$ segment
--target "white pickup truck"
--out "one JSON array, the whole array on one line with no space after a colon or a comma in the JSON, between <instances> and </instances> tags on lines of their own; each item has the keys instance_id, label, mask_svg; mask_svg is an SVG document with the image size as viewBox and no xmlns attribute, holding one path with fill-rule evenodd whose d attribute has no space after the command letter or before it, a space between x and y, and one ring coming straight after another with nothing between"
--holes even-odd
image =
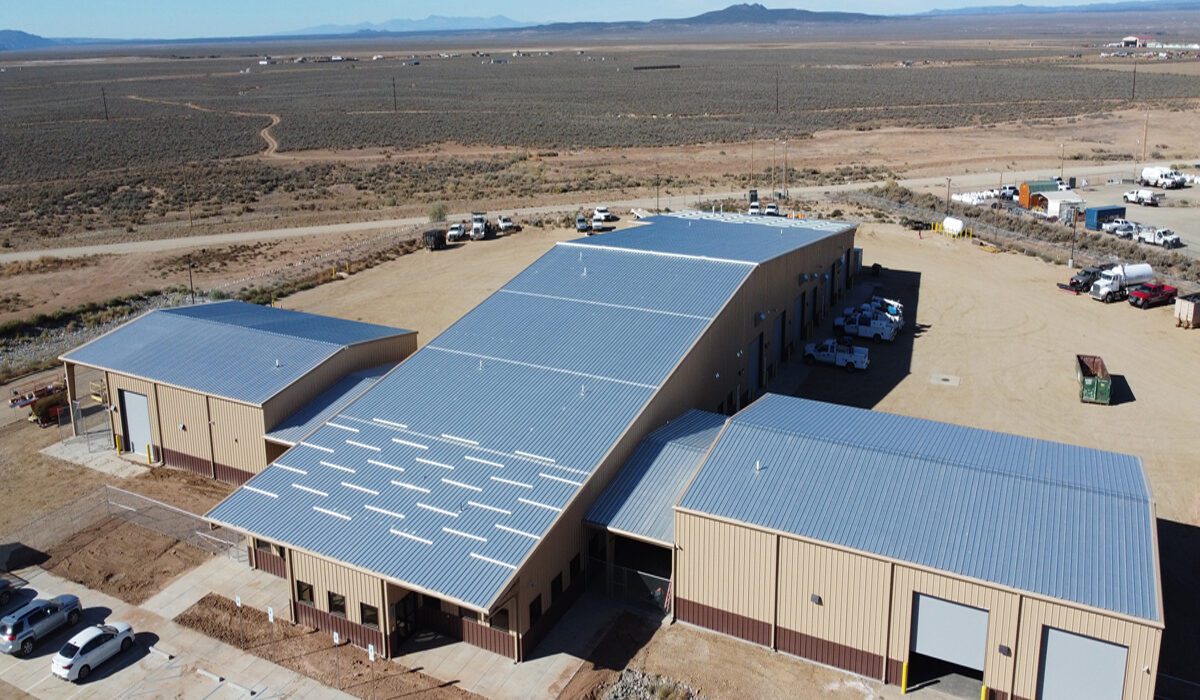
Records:
<instances>
[{"instance_id":1,"label":"white pickup truck","mask_svg":"<svg viewBox=\"0 0 1200 700\"><path fill-rule=\"evenodd\" d=\"M867 348L840 343L833 339L827 339L819 343L809 343L805 345L803 355L804 361L809 364L817 363L830 364L852 371L856 369L866 370L869 366L869 353Z\"/></svg>"},{"instance_id":2,"label":"white pickup truck","mask_svg":"<svg viewBox=\"0 0 1200 700\"><path fill-rule=\"evenodd\" d=\"M880 312L857 312L834 320L834 331L839 334L866 338L870 338L876 342L893 341L896 337L899 326L884 314Z\"/></svg>"},{"instance_id":3,"label":"white pickup truck","mask_svg":"<svg viewBox=\"0 0 1200 700\"><path fill-rule=\"evenodd\" d=\"M1123 200L1126 203L1136 203L1143 206L1158 206L1159 202L1158 195L1152 191L1147 189L1136 189L1124 193Z\"/></svg>"},{"instance_id":4,"label":"white pickup truck","mask_svg":"<svg viewBox=\"0 0 1200 700\"><path fill-rule=\"evenodd\" d=\"M1135 240L1140 243L1144 243L1161 246L1165 248L1173 248L1180 247L1182 244L1178 235L1169 228L1139 227L1135 235Z\"/></svg>"}]
</instances>

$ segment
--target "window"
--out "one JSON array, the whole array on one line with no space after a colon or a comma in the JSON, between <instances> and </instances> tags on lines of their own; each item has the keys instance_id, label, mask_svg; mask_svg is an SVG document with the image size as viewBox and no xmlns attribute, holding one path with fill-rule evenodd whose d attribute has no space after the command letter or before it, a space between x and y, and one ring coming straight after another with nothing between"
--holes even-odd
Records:
<instances>
[{"instance_id":1,"label":"window","mask_svg":"<svg viewBox=\"0 0 1200 700\"><path fill-rule=\"evenodd\" d=\"M441 611L441 603L440 599L428 596L424 596L422 602L423 606L427 609L438 611Z\"/></svg>"},{"instance_id":2,"label":"window","mask_svg":"<svg viewBox=\"0 0 1200 700\"><path fill-rule=\"evenodd\" d=\"M459 618L475 621L479 621L479 615L476 611L459 606Z\"/></svg>"},{"instance_id":3,"label":"window","mask_svg":"<svg viewBox=\"0 0 1200 700\"><path fill-rule=\"evenodd\" d=\"M489 624L492 628L505 631L510 631L509 612L507 608L503 608L494 612L489 618Z\"/></svg>"},{"instance_id":4,"label":"window","mask_svg":"<svg viewBox=\"0 0 1200 700\"><path fill-rule=\"evenodd\" d=\"M541 596L539 595L532 600L529 605L529 618L531 627L539 621L542 613L542 609Z\"/></svg>"},{"instance_id":5,"label":"window","mask_svg":"<svg viewBox=\"0 0 1200 700\"><path fill-rule=\"evenodd\" d=\"M285 555L285 548L281 545L274 545L274 550L275 555L283 559Z\"/></svg>"},{"instance_id":6,"label":"window","mask_svg":"<svg viewBox=\"0 0 1200 700\"><path fill-rule=\"evenodd\" d=\"M256 550L268 553L272 553L272 544L264 540L254 538L254 546Z\"/></svg>"},{"instance_id":7,"label":"window","mask_svg":"<svg viewBox=\"0 0 1200 700\"><path fill-rule=\"evenodd\" d=\"M346 613L346 602L344 596L333 592L328 592L328 602L329 612L334 615L345 617Z\"/></svg>"},{"instance_id":8,"label":"window","mask_svg":"<svg viewBox=\"0 0 1200 700\"><path fill-rule=\"evenodd\" d=\"M379 616L377 608L360 602L360 621L362 625L378 629L379 627Z\"/></svg>"},{"instance_id":9,"label":"window","mask_svg":"<svg viewBox=\"0 0 1200 700\"><path fill-rule=\"evenodd\" d=\"M581 574L581 556L577 554L571 559L569 567L570 582L573 587L576 582L580 580Z\"/></svg>"},{"instance_id":10,"label":"window","mask_svg":"<svg viewBox=\"0 0 1200 700\"><path fill-rule=\"evenodd\" d=\"M314 605L314 594L312 585L298 580L296 582L296 598L298 602L310 605Z\"/></svg>"},{"instance_id":11,"label":"window","mask_svg":"<svg viewBox=\"0 0 1200 700\"><path fill-rule=\"evenodd\" d=\"M561 573L554 577L551 583L551 605L554 605L558 598L561 596L563 588L563 577Z\"/></svg>"}]
</instances>

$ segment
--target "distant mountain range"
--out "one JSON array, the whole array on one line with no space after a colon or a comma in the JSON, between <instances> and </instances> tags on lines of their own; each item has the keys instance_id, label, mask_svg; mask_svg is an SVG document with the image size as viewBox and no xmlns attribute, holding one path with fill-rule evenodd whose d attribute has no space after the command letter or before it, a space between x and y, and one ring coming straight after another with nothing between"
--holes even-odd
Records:
<instances>
[{"instance_id":1,"label":"distant mountain range","mask_svg":"<svg viewBox=\"0 0 1200 700\"><path fill-rule=\"evenodd\" d=\"M61 45L147 43L176 44L202 42L355 37L478 32L574 32L600 30L610 31L671 29L810 24L842 24L937 16L970 16L1069 13L1145 13L1165 11L1200 10L1200 0L1125 0L1125 1L1066 6L1043 6L1015 5L942 9L914 15L879 15L845 12L819 12L800 9L769 9L760 4L739 4L687 18L658 19L649 21L581 22L534 24L517 21L501 15L490 17L454 17L432 16L418 20L396 19L378 23L363 23L347 25L324 25L266 36L215 37L180 40L47 38L15 30L0 30L0 52L42 49Z\"/></svg>"},{"instance_id":2,"label":"distant mountain range","mask_svg":"<svg viewBox=\"0 0 1200 700\"><path fill-rule=\"evenodd\" d=\"M415 20L407 19L394 19L379 23L366 22L349 25L321 25L304 29L279 33L278 36L310 36L317 35L326 36L368 33L430 33L454 31L514 29L531 26L535 23L520 22L501 15L490 17L448 17L432 15L424 19Z\"/></svg>"}]
</instances>

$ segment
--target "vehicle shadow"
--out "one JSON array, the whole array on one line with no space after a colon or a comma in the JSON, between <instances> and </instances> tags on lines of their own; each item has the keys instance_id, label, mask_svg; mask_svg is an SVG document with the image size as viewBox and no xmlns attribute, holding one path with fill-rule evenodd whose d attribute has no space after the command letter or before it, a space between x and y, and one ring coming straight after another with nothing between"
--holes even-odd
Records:
<instances>
[{"instance_id":1,"label":"vehicle shadow","mask_svg":"<svg viewBox=\"0 0 1200 700\"><path fill-rule=\"evenodd\" d=\"M1110 405L1118 405L1135 402L1136 398L1124 374L1110 374Z\"/></svg>"},{"instance_id":2,"label":"vehicle shadow","mask_svg":"<svg viewBox=\"0 0 1200 700\"><path fill-rule=\"evenodd\" d=\"M851 339L851 343L870 349L870 366L867 371L850 373L823 366L815 366L791 393L798 397L863 408L873 408L911 373L914 340L931 330L931 325L917 323L920 304L921 272L882 268L878 276L871 274L869 267L864 267L854 287L830 311L820 326L815 329L807 342L820 341L833 335L833 321L845 307L856 306L875 294L896 299L904 305L905 326L892 342L874 343L864 338Z\"/></svg>"},{"instance_id":3,"label":"vehicle shadow","mask_svg":"<svg viewBox=\"0 0 1200 700\"><path fill-rule=\"evenodd\" d=\"M103 606L95 606L83 609L78 623L74 625L64 625L56 630L49 636L38 640L34 650L26 659L34 659L52 656L77 632L89 626L104 623L113 610Z\"/></svg>"},{"instance_id":4,"label":"vehicle shadow","mask_svg":"<svg viewBox=\"0 0 1200 700\"><path fill-rule=\"evenodd\" d=\"M136 663L150 654L150 647L158 643L159 636L150 632L136 632L134 636L134 644L127 652L119 652L98 667L92 670L84 684L95 682L105 679L123 669Z\"/></svg>"},{"instance_id":5,"label":"vehicle shadow","mask_svg":"<svg viewBox=\"0 0 1200 700\"><path fill-rule=\"evenodd\" d=\"M1159 549L1162 554L1160 563L1164 628L1162 636L1156 697L1171 698L1200 697L1200 666L1195 661L1200 658L1200 626L1193 623L1200 618L1200 597L1195 594L1200 588L1200 527L1180 522L1160 518L1157 522Z\"/></svg>"}]
</instances>

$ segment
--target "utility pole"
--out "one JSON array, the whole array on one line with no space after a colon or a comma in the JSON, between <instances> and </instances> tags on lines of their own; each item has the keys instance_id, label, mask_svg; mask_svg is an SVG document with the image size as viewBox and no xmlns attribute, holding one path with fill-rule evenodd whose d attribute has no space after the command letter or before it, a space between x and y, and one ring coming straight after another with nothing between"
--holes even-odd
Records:
<instances>
[{"instance_id":1,"label":"utility pole","mask_svg":"<svg viewBox=\"0 0 1200 700\"><path fill-rule=\"evenodd\" d=\"M783 198L788 199L788 188L787 184L788 168L788 143L786 140L783 142L784 150L783 187Z\"/></svg>"},{"instance_id":2,"label":"utility pole","mask_svg":"<svg viewBox=\"0 0 1200 700\"><path fill-rule=\"evenodd\" d=\"M1142 148L1142 162L1144 163L1147 157L1148 133L1149 113L1147 113L1145 121Z\"/></svg>"},{"instance_id":3,"label":"utility pole","mask_svg":"<svg viewBox=\"0 0 1200 700\"><path fill-rule=\"evenodd\" d=\"M946 191L945 210L947 215L951 214L950 213L950 207L951 185L951 177L946 177Z\"/></svg>"},{"instance_id":4,"label":"utility pole","mask_svg":"<svg viewBox=\"0 0 1200 700\"><path fill-rule=\"evenodd\" d=\"M1135 100L1136 96L1136 80L1137 70L1136 72L1137 65L1135 62L1133 65L1133 73L1131 91L1131 101Z\"/></svg>"},{"instance_id":5,"label":"utility pole","mask_svg":"<svg viewBox=\"0 0 1200 700\"><path fill-rule=\"evenodd\" d=\"M771 178L771 182L772 194L774 195L777 179L777 168L776 170L778 150L777 148L778 144L778 140L773 140L772 145L772 155Z\"/></svg>"},{"instance_id":6,"label":"utility pole","mask_svg":"<svg viewBox=\"0 0 1200 700\"><path fill-rule=\"evenodd\" d=\"M1060 143L1060 180L1062 180L1064 176L1065 160L1065 143Z\"/></svg>"},{"instance_id":7,"label":"utility pole","mask_svg":"<svg viewBox=\"0 0 1200 700\"><path fill-rule=\"evenodd\" d=\"M775 75L775 113L778 114L780 107L780 83L779 70L777 65Z\"/></svg>"},{"instance_id":8,"label":"utility pole","mask_svg":"<svg viewBox=\"0 0 1200 700\"><path fill-rule=\"evenodd\" d=\"M193 265L190 252L188 255L187 262L189 278L189 286L190 290L191 304L195 305L195 293L193 279Z\"/></svg>"},{"instance_id":9,"label":"utility pole","mask_svg":"<svg viewBox=\"0 0 1200 700\"><path fill-rule=\"evenodd\" d=\"M109 115L107 107L106 94L105 88L102 85L101 90L102 100L104 112L105 122L109 121Z\"/></svg>"},{"instance_id":10,"label":"utility pole","mask_svg":"<svg viewBox=\"0 0 1200 700\"><path fill-rule=\"evenodd\" d=\"M1073 260L1076 242L1077 223L1078 217L1078 212L1074 207L1070 208L1072 216L1072 238L1071 251L1068 262L1068 268L1074 268L1074 260Z\"/></svg>"},{"instance_id":11,"label":"utility pole","mask_svg":"<svg viewBox=\"0 0 1200 700\"><path fill-rule=\"evenodd\" d=\"M659 176L656 172L655 180L656 196L656 208L655 206L656 213L661 212L660 199L660 185Z\"/></svg>"},{"instance_id":12,"label":"utility pole","mask_svg":"<svg viewBox=\"0 0 1200 700\"><path fill-rule=\"evenodd\" d=\"M394 76L392 79L393 105L393 111L396 112L398 111L398 104L397 99L396 84Z\"/></svg>"}]
</instances>

